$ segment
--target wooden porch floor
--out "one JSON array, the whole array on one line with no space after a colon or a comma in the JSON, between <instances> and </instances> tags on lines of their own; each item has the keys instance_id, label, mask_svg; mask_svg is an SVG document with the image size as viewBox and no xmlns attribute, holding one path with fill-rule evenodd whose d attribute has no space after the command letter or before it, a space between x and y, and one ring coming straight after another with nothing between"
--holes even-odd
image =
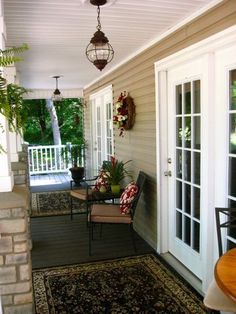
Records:
<instances>
[{"instance_id":1,"label":"wooden porch floor","mask_svg":"<svg viewBox=\"0 0 236 314\"><path fill-rule=\"evenodd\" d=\"M64 173L52 173L48 174L30 175L30 186L36 186L56 184L61 184L65 183L70 182L71 178L70 174Z\"/></svg>"},{"instance_id":2,"label":"wooden porch floor","mask_svg":"<svg viewBox=\"0 0 236 314\"><path fill-rule=\"evenodd\" d=\"M70 189L71 175L67 173L52 173L48 174L30 175L30 188L31 192L49 191L58 190L66 190Z\"/></svg>"},{"instance_id":3,"label":"wooden porch floor","mask_svg":"<svg viewBox=\"0 0 236 314\"><path fill-rule=\"evenodd\" d=\"M125 225L104 225L102 233L102 237L100 238L99 233L100 229L98 225L95 230L95 238L92 242L92 256L89 256L89 252L88 248L89 244L89 232L86 224L85 215L79 214L75 214L72 221L69 215L59 216L31 218L31 233L33 245L32 254L32 265L33 269L47 267L73 264L98 260L102 260L153 252L153 249L140 237L136 233L136 239L137 253L135 253L131 239L129 227Z\"/></svg>"}]
</instances>

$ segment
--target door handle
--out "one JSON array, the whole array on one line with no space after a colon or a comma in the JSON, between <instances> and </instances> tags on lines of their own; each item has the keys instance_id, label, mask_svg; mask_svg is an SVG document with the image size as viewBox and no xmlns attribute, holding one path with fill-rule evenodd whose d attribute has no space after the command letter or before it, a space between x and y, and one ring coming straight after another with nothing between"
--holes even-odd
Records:
<instances>
[{"instance_id":1,"label":"door handle","mask_svg":"<svg viewBox=\"0 0 236 314\"><path fill-rule=\"evenodd\" d=\"M171 171L164 171L164 175L167 176L171 177L172 175Z\"/></svg>"}]
</instances>

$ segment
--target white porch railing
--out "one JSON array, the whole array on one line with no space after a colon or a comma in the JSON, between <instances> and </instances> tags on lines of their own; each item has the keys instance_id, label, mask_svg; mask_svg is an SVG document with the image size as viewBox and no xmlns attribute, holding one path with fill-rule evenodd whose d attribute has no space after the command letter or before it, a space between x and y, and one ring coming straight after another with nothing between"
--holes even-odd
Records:
<instances>
[{"instance_id":1,"label":"white porch railing","mask_svg":"<svg viewBox=\"0 0 236 314\"><path fill-rule=\"evenodd\" d=\"M62 155L62 149L66 147L66 145L48 145L46 146L29 146L28 149L29 171L30 175L36 174L51 173L68 172L68 170L71 166L71 164L66 163L65 160ZM82 165L84 165L84 156L82 160Z\"/></svg>"}]
</instances>

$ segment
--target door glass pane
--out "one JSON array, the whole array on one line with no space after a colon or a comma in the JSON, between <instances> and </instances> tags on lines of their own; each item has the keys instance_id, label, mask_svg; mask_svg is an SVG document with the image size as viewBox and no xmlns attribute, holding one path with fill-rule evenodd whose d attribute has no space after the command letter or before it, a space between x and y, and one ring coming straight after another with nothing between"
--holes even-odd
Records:
<instances>
[{"instance_id":1,"label":"door glass pane","mask_svg":"<svg viewBox=\"0 0 236 314\"><path fill-rule=\"evenodd\" d=\"M176 172L177 178L182 178L182 150L178 149L176 151Z\"/></svg>"},{"instance_id":2,"label":"door glass pane","mask_svg":"<svg viewBox=\"0 0 236 314\"><path fill-rule=\"evenodd\" d=\"M193 249L198 252L200 251L200 223L195 221L193 221Z\"/></svg>"},{"instance_id":3,"label":"door glass pane","mask_svg":"<svg viewBox=\"0 0 236 314\"><path fill-rule=\"evenodd\" d=\"M236 154L236 113L230 113L229 115L229 119L230 135L230 153Z\"/></svg>"},{"instance_id":4,"label":"door glass pane","mask_svg":"<svg viewBox=\"0 0 236 314\"><path fill-rule=\"evenodd\" d=\"M181 147L182 145L182 139L183 135L182 128L182 119L181 117L177 117L176 120L176 130L177 130L176 134L176 138L177 146Z\"/></svg>"},{"instance_id":5,"label":"door glass pane","mask_svg":"<svg viewBox=\"0 0 236 314\"><path fill-rule=\"evenodd\" d=\"M194 183L198 185L200 185L200 165L201 167L200 163L201 161L200 156L200 152L193 152L193 167L194 171L193 182Z\"/></svg>"},{"instance_id":6,"label":"door glass pane","mask_svg":"<svg viewBox=\"0 0 236 314\"><path fill-rule=\"evenodd\" d=\"M182 85L178 85L177 87L176 85L176 111L177 115L180 114L182 114Z\"/></svg>"},{"instance_id":7,"label":"door glass pane","mask_svg":"<svg viewBox=\"0 0 236 314\"><path fill-rule=\"evenodd\" d=\"M201 97L200 92L200 80L197 80L193 82L193 100L194 104L193 105L194 109L193 112L196 113L200 113L200 95Z\"/></svg>"},{"instance_id":8,"label":"door glass pane","mask_svg":"<svg viewBox=\"0 0 236 314\"><path fill-rule=\"evenodd\" d=\"M195 149L199 149L201 148L200 135L201 129L200 120L200 116L195 116L193 119L193 127L194 131L193 136L193 146Z\"/></svg>"},{"instance_id":9,"label":"door glass pane","mask_svg":"<svg viewBox=\"0 0 236 314\"><path fill-rule=\"evenodd\" d=\"M178 209L182 209L182 182L178 181L177 180L176 187L176 206Z\"/></svg>"},{"instance_id":10,"label":"door glass pane","mask_svg":"<svg viewBox=\"0 0 236 314\"><path fill-rule=\"evenodd\" d=\"M191 213L191 186L189 184L185 184L184 186L185 188L184 192L186 193L184 193L185 199L185 212L189 214Z\"/></svg>"},{"instance_id":11,"label":"door glass pane","mask_svg":"<svg viewBox=\"0 0 236 314\"><path fill-rule=\"evenodd\" d=\"M184 175L185 181L187 181L191 182L191 151L185 151L184 156Z\"/></svg>"},{"instance_id":12,"label":"door glass pane","mask_svg":"<svg viewBox=\"0 0 236 314\"><path fill-rule=\"evenodd\" d=\"M175 174L176 200L176 210L175 214L176 224L176 236L195 251L200 252L200 213L201 185L200 187L201 177L201 113L200 80L186 82L181 85L176 86L176 149L176 170ZM182 98L182 90L184 96Z\"/></svg>"},{"instance_id":13,"label":"door glass pane","mask_svg":"<svg viewBox=\"0 0 236 314\"><path fill-rule=\"evenodd\" d=\"M182 240L182 215L181 213L177 211L176 214L176 237Z\"/></svg>"},{"instance_id":14,"label":"door glass pane","mask_svg":"<svg viewBox=\"0 0 236 314\"><path fill-rule=\"evenodd\" d=\"M194 187L193 190L193 217L199 219L200 219L200 189L196 187Z\"/></svg>"},{"instance_id":15,"label":"door glass pane","mask_svg":"<svg viewBox=\"0 0 236 314\"><path fill-rule=\"evenodd\" d=\"M184 112L186 114L190 114L191 112L191 86L190 82L184 84Z\"/></svg>"},{"instance_id":16,"label":"door glass pane","mask_svg":"<svg viewBox=\"0 0 236 314\"><path fill-rule=\"evenodd\" d=\"M184 136L185 147L190 148L191 146L191 117L186 117L184 120L184 132L183 136Z\"/></svg>"},{"instance_id":17,"label":"door glass pane","mask_svg":"<svg viewBox=\"0 0 236 314\"><path fill-rule=\"evenodd\" d=\"M236 208L236 200L229 199L228 206L234 208Z\"/></svg>"},{"instance_id":18,"label":"door glass pane","mask_svg":"<svg viewBox=\"0 0 236 314\"><path fill-rule=\"evenodd\" d=\"M236 197L236 156L234 157L229 157L229 193L231 197Z\"/></svg>"},{"instance_id":19,"label":"door glass pane","mask_svg":"<svg viewBox=\"0 0 236 314\"><path fill-rule=\"evenodd\" d=\"M229 81L230 85L229 91L230 103L230 110L236 110L236 70L231 70L233 71L230 71Z\"/></svg>"},{"instance_id":20,"label":"door glass pane","mask_svg":"<svg viewBox=\"0 0 236 314\"><path fill-rule=\"evenodd\" d=\"M190 239L191 241L191 221L189 217L185 216L184 217L184 242L189 245L191 244Z\"/></svg>"}]
</instances>

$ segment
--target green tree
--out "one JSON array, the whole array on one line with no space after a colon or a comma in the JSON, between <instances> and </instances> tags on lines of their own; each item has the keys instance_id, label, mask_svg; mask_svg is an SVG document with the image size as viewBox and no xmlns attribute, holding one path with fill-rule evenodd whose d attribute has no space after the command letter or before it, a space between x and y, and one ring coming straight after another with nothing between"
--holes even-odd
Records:
<instances>
[{"instance_id":1,"label":"green tree","mask_svg":"<svg viewBox=\"0 0 236 314\"><path fill-rule=\"evenodd\" d=\"M27 122L25 123L23 132L24 140L31 144L50 145L54 145L53 138L53 134L52 130L50 117L48 112L46 108L46 101L42 99L40 100L24 100L24 107L25 113L28 117ZM63 99L62 101L55 103L55 106L58 120L62 143L64 144L68 142L77 143L84 139L83 126L83 108L81 99Z\"/></svg>"}]
</instances>

